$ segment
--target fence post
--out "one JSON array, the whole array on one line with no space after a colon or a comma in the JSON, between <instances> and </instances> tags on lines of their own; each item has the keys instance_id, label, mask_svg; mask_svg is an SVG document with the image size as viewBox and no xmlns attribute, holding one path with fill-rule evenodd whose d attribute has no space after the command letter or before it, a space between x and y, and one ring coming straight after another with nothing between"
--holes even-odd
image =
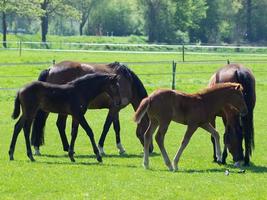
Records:
<instances>
[{"instance_id":1,"label":"fence post","mask_svg":"<svg viewBox=\"0 0 267 200\"><path fill-rule=\"evenodd\" d=\"M183 43L182 48L182 61L185 62L185 47Z\"/></svg>"},{"instance_id":2,"label":"fence post","mask_svg":"<svg viewBox=\"0 0 267 200\"><path fill-rule=\"evenodd\" d=\"M175 89L175 85L176 71L176 64L177 64L174 60L172 63L172 89L174 90Z\"/></svg>"},{"instance_id":3,"label":"fence post","mask_svg":"<svg viewBox=\"0 0 267 200\"><path fill-rule=\"evenodd\" d=\"M21 56L22 52L22 43L20 39L19 44L19 56Z\"/></svg>"},{"instance_id":4,"label":"fence post","mask_svg":"<svg viewBox=\"0 0 267 200\"><path fill-rule=\"evenodd\" d=\"M230 60L228 58L227 62L228 66L230 64Z\"/></svg>"}]
</instances>

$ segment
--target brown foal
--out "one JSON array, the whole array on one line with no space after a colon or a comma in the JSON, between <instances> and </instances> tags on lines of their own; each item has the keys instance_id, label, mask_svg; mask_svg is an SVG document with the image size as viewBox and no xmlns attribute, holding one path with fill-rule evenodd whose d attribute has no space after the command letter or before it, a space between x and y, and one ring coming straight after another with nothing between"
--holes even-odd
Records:
<instances>
[{"instance_id":1,"label":"brown foal","mask_svg":"<svg viewBox=\"0 0 267 200\"><path fill-rule=\"evenodd\" d=\"M156 136L156 141L160 149L166 165L171 170L178 170L178 162L183 151L186 147L191 137L198 127L200 127L209 132L215 140L217 161L221 163L221 151L218 132L215 129L210 123L210 120L226 105L230 105L234 107L243 115L247 114L247 109L242 92L243 89L241 85L236 83L225 83L221 84L218 84L211 88L204 89L203 91L193 94L187 94L177 91L165 89L158 89L145 99L143 99L136 112L134 118L135 122L139 123L143 116L147 113L150 121L144 136L144 167L149 168L149 145L152 140L152 136L158 126L159 126ZM164 146L164 138L171 120L188 126L179 149L174 158L172 165Z\"/></svg>"}]
</instances>

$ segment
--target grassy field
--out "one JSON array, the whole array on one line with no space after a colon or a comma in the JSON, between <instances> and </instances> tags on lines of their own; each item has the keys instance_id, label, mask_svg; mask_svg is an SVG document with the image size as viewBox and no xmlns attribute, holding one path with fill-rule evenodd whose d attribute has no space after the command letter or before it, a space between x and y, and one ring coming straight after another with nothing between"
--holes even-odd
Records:
<instances>
[{"instance_id":1,"label":"grassy field","mask_svg":"<svg viewBox=\"0 0 267 200\"><path fill-rule=\"evenodd\" d=\"M35 157L37 162L31 163L27 158L23 134L19 135L15 153L15 161L10 162L7 154L15 121L10 116L13 110L14 97L17 90L0 90L0 132L1 136L0 143L0 199L136 199L250 199L266 199L267 193L266 189L267 183L267 158L265 154L267 137L265 133L266 125L265 115L267 111L265 100L267 95L266 63L257 63L257 61L266 58L261 56L223 55L205 55L187 55L187 61L206 60L227 60L236 61L244 59L252 61L248 63L242 62L253 70L257 81L257 101L255 111L255 121L256 147L252 159L252 166L247 168L245 174L239 174L237 169L233 168L231 156L228 157L228 165L220 166L212 162L212 148L209 134L201 130L196 132L181 158L178 172L174 173L167 171L158 148L155 144L155 152L150 158L151 170L145 170L142 166L142 147L135 135L136 124L132 121L133 109L129 106L120 112L122 145L126 148L127 154L119 156L115 146L115 134L111 127L105 143L105 149L107 156L103 157L103 164L98 164L93 154L89 140L83 130L80 129L75 148L76 156L76 163L71 163L66 153L62 151L60 139L55 124L56 115L50 115L46 128L46 145L41 149L43 154L41 157ZM132 54L90 53L30 52L24 52L20 58L17 51L0 51L0 63L48 62L65 60L74 60L92 62L110 62L117 61L126 62L169 61L165 63L151 64L129 64L130 68L139 75L149 94L158 87L171 87L171 60L181 61L181 54ZM206 86L209 78L215 70L226 63L222 61L213 63L179 63L177 67L176 85L177 89L187 92L194 92ZM36 79L42 69L48 68L47 64L35 66L25 64L17 66L1 66L0 75L0 88L18 88L31 81ZM186 127L182 125L172 123L166 136L166 147L170 157L174 156L181 141ZM108 110L88 110L86 117L94 132L97 142ZM218 130L221 134L223 130L220 118L218 121ZM230 175L226 177L224 173L227 168L230 169ZM67 132L70 133L70 121L69 119Z\"/></svg>"}]
</instances>

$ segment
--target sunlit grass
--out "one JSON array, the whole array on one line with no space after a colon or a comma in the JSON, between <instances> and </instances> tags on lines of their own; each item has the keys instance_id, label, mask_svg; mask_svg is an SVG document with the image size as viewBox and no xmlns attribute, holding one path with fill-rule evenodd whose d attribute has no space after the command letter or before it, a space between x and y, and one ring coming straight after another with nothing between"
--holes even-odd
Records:
<instances>
[{"instance_id":1,"label":"sunlit grass","mask_svg":"<svg viewBox=\"0 0 267 200\"><path fill-rule=\"evenodd\" d=\"M255 73L257 84L257 102L255 110L255 120L256 148L252 158L252 166L247 169L245 174L239 174L237 169L233 168L231 155L228 159L228 165L220 166L212 162L212 148L209 134L201 130L196 132L181 158L178 172L174 173L168 171L164 164L158 148L155 143L155 152L150 158L151 170L144 170L142 166L142 147L135 135L136 124L132 121L133 109L129 106L120 112L122 145L126 148L127 154L119 157L115 144L115 136L112 126L105 142L105 149L107 156L103 158L103 164L98 164L93 153L89 140L84 131L80 128L75 148L76 163L71 163L67 155L63 150L55 123L57 115L51 115L48 120L46 128L46 145L41 149L43 156L36 158L36 163L31 163L26 156L26 150L23 133L19 135L14 157L15 161L9 161L7 154L15 121L11 117L16 90L0 90L0 132L1 136L0 145L0 199L135 199L264 199L267 195L266 187L267 183L267 159L265 155L267 138L265 117L267 112L265 100L267 95L265 64L250 63L249 65ZM128 62L157 61L170 61L170 63L158 64L129 64L130 68L139 75L149 93L159 87L170 87L172 78L171 73L172 68L171 61L180 59L180 55L172 54L157 55L149 54L145 55L137 54L66 53L44 52L23 52L21 58L17 51L0 51L0 63L25 62L45 62L65 60L72 60L94 62L110 62L117 61ZM176 88L191 93L205 87L212 73L225 63L188 64L177 65ZM20 88L26 83L36 79L42 69L49 67L49 63L38 66L1 66L0 77L0 88ZM185 126L172 123L166 136L166 148L171 158L175 155L185 131ZM94 132L97 142L101 133L107 110L88 110L86 117ZM197 55L188 55L188 60L202 60L219 59L224 60L237 58L241 61L242 57L228 57ZM218 130L221 134L224 130L218 118ZM70 137L70 119L67 126L68 139ZM231 169L229 176L225 176L224 172L227 168ZM245 59L256 59L253 57L247 57ZM11 76L28 76L26 77L13 77ZM202 71L207 73L193 73Z\"/></svg>"}]
</instances>

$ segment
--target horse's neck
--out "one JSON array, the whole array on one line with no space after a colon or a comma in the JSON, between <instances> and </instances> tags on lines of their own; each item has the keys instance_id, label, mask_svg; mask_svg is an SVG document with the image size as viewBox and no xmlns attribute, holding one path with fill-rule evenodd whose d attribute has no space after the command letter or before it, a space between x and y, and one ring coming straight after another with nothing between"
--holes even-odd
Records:
<instances>
[{"instance_id":1,"label":"horse's neck","mask_svg":"<svg viewBox=\"0 0 267 200\"><path fill-rule=\"evenodd\" d=\"M141 102L143 98L139 97L138 94L134 93L132 96L132 99L130 103L131 103L134 110L136 111Z\"/></svg>"},{"instance_id":2,"label":"horse's neck","mask_svg":"<svg viewBox=\"0 0 267 200\"><path fill-rule=\"evenodd\" d=\"M222 109L225 105L229 103L229 99L230 93L226 90L222 90L220 91L213 91L209 93L204 94L202 95L203 99L203 101L206 101L208 106L215 111L218 111Z\"/></svg>"}]
</instances>

